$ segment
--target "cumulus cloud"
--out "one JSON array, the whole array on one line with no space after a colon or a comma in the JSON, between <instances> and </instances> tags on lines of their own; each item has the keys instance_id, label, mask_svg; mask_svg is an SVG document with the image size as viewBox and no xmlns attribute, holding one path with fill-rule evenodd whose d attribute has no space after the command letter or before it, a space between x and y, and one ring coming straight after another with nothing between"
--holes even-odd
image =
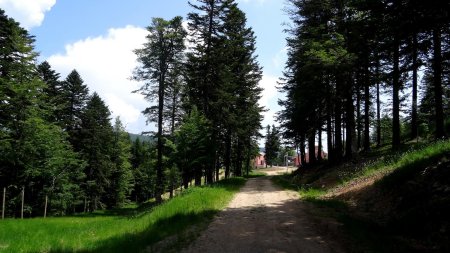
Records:
<instances>
[{"instance_id":1,"label":"cumulus cloud","mask_svg":"<svg viewBox=\"0 0 450 253\"><path fill-rule=\"evenodd\" d=\"M141 48L147 34L146 30L142 28L131 26L127 26L123 28L110 29L106 35L84 39L65 46L65 53L50 56L47 60L57 72L61 73L61 77L65 77L71 70L76 69L88 86L91 92L97 92L106 102L113 114L113 117L120 116L128 131L135 133L143 132L145 125L145 121L141 113L149 103L140 95L131 92L140 88L140 83L129 80L133 70L137 65L136 55L133 52L134 49Z\"/></svg>"},{"instance_id":2,"label":"cumulus cloud","mask_svg":"<svg viewBox=\"0 0 450 253\"><path fill-rule=\"evenodd\" d=\"M23 27L27 29L34 27L40 26L45 16L45 12L49 11L55 4L57 0L0 0L0 8L4 9L7 15L13 18L17 21L20 22Z\"/></svg>"},{"instance_id":3,"label":"cumulus cloud","mask_svg":"<svg viewBox=\"0 0 450 253\"><path fill-rule=\"evenodd\" d=\"M278 111L279 107L277 103L279 98L281 94L276 89L278 78L267 74L263 74L262 78L259 85L263 90L262 92L262 96L259 101L259 105L264 107L268 110L262 114L264 115L263 126L270 124L270 125L274 124L274 117L276 112Z\"/></svg>"},{"instance_id":4,"label":"cumulus cloud","mask_svg":"<svg viewBox=\"0 0 450 253\"><path fill-rule=\"evenodd\" d=\"M262 93L262 97L260 98L259 103L262 106L268 107L271 100L276 97L277 93L277 87L276 89L278 78L270 75L264 74L262 77L261 81L259 82L259 86L263 89Z\"/></svg>"},{"instance_id":5,"label":"cumulus cloud","mask_svg":"<svg viewBox=\"0 0 450 253\"><path fill-rule=\"evenodd\" d=\"M285 47L279 51L272 59L272 63L275 69L282 70L286 61L287 57L287 55L288 47Z\"/></svg>"}]
</instances>

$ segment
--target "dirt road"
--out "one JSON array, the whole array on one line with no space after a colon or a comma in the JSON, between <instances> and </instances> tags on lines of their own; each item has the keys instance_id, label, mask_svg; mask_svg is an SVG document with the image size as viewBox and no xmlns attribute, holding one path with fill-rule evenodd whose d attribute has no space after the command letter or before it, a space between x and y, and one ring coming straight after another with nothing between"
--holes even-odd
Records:
<instances>
[{"instance_id":1,"label":"dirt road","mask_svg":"<svg viewBox=\"0 0 450 253\"><path fill-rule=\"evenodd\" d=\"M283 190L273 184L268 176L248 180L246 184L234 198L226 209L218 214L204 232L186 249L181 252L203 253L216 252L250 252L254 253L263 252L340 252L335 243L329 242L316 232L314 223L308 218L305 211L306 205L300 201L297 192ZM270 175L286 172L286 167L265 170Z\"/></svg>"}]
</instances>

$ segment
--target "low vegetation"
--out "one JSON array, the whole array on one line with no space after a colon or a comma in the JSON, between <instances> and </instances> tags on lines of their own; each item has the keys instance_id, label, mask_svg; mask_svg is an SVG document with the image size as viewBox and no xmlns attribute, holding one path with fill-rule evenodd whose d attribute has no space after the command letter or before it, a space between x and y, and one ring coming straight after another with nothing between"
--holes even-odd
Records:
<instances>
[{"instance_id":1,"label":"low vegetation","mask_svg":"<svg viewBox=\"0 0 450 253\"><path fill-rule=\"evenodd\" d=\"M301 198L314 204L311 213L318 218L332 217L342 224L345 236L349 248L356 252L446 252L450 249L448 245L450 223L444 215L450 211L450 201L448 193L450 189L450 141L441 141L428 145L423 144L411 146L404 153L390 154L381 151L378 158L362 164L348 164L331 168L322 167L320 172L312 168L311 171L299 171L291 175L284 175L273 178L275 182L284 187L299 191ZM367 161L366 157L362 157L361 161Z\"/></svg>"},{"instance_id":2,"label":"low vegetation","mask_svg":"<svg viewBox=\"0 0 450 253\"><path fill-rule=\"evenodd\" d=\"M133 209L123 210L119 212L96 212L89 216L50 218L45 219L40 218L20 220L12 219L1 221L0 232L0 252L137 252L169 236L180 234L193 226L208 222L214 214L226 206L233 196L246 181L242 178L230 178L208 187L195 187L172 199L159 206L145 210ZM172 246L176 247L177 240L171 240Z\"/></svg>"},{"instance_id":3,"label":"low vegetation","mask_svg":"<svg viewBox=\"0 0 450 253\"><path fill-rule=\"evenodd\" d=\"M248 174L243 177L247 178L253 178L267 176L267 174L261 171L259 171L254 169L250 171L249 172Z\"/></svg>"}]
</instances>

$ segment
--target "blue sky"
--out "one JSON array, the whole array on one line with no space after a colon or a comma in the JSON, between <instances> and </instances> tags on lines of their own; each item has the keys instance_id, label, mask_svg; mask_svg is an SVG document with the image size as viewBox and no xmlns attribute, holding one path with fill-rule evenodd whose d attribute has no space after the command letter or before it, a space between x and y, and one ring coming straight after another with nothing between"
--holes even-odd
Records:
<instances>
[{"instance_id":1,"label":"blue sky","mask_svg":"<svg viewBox=\"0 0 450 253\"><path fill-rule=\"evenodd\" d=\"M146 35L145 27L149 25L152 17L172 18L178 15L185 18L191 10L186 0L24 0L0 0L0 8L5 10L7 15L17 20L36 37L36 49L40 54L39 61L47 60L63 79L73 68L78 70L91 92L97 91L108 105L114 116L120 116L128 131L138 133L154 129L154 125L146 125L145 119L140 112L150 104L139 95L130 93L139 87L139 83L128 80L137 62L132 50L141 47ZM274 123L273 116L279 109L276 101L280 96L275 88L276 82L281 75L286 56L285 47L285 36L282 24L289 20L284 12L285 2L281 0L238 0L239 6L247 15L248 25L252 27L257 37L257 48L258 60L263 68L263 78L259 85L265 89L260 104L270 110L264 114L263 126Z\"/></svg>"}]
</instances>

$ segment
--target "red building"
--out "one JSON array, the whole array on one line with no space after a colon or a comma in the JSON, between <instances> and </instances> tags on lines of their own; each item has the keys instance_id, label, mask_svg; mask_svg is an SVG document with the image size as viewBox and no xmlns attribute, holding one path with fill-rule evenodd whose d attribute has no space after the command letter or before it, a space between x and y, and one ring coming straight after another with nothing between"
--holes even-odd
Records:
<instances>
[{"instance_id":1,"label":"red building","mask_svg":"<svg viewBox=\"0 0 450 253\"><path fill-rule=\"evenodd\" d=\"M255 168L260 167L264 167L266 166L265 157L264 158L265 154L266 153L260 152L258 156L254 159L254 162Z\"/></svg>"},{"instance_id":2,"label":"red building","mask_svg":"<svg viewBox=\"0 0 450 253\"><path fill-rule=\"evenodd\" d=\"M294 157L294 162L295 166L300 166L301 162L301 159L299 154L297 157ZM328 158L327 153L322 150L321 153L322 159L326 159ZM309 163L309 153L306 153L305 156L306 163ZM316 157L317 157L319 153L318 151L318 147L316 145L315 149L315 153Z\"/></svg>"}]
</instances>

